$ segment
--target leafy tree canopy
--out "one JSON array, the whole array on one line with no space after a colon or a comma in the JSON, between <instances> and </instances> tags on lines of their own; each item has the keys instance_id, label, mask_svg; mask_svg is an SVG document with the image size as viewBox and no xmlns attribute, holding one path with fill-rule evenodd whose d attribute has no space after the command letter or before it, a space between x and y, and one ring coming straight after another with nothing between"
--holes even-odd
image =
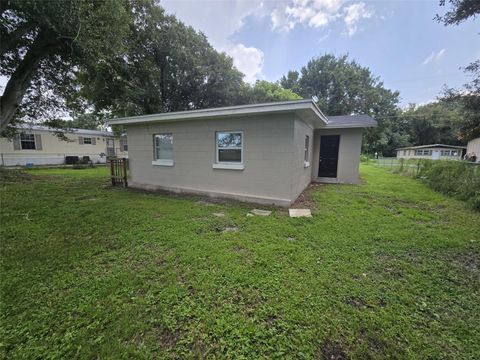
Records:
<instances>
[{"instance_id":1,"label":"leafy tree canopy","mask_svg":"<svg viewBox=\"0 0 480 360\"><path fill-rule=\"evenodd\" d=\"M394 109L398 101L399 93L385 89L382 82L378 78L373 76L369 69L361 66L354 60L349 60L347 55L336 57L330 53L310 60L307 65L301 68L300 72L291 71L280 79L280 84L285 88L290 89L305 98L317 97L319 107L329 115L337 115L357 113L376 114L388 112Z\"/></svg>"},{"instance_id":2,"label":"leafy tree canopy","mask_svg":"<svg viewBox=\"0 0 480 360\"><path fill-rule=\"evenodd\" d=\"M451 145L463 145L464 143L461 138L460 129L462 122L462 114L461 116L462 106L457 102L452 102L439 101L419 106L411 105L406 109L401 112L398 120L404 124L403 130L408 134L408 145L423 145L435 143L439 143Z\"/></svg>"},{"instance_id":3,"label":"leafy tree canopy","mask_svg":"<svg viewBox=\"0 0 480 360\"><path fill-rule=\"evenodd\" d=\"M447 3L449 3L451 8L443 15L436 15L435 19L445 25L457 25L469 18L473 16L475 18L480 12L480 0L440 0L440 6L446 6Z\"/></svg>"},{"instance_id":4,"label":"leafy tree canopy","mask_svg":"<svg viewBox=\"0 0 480 360\"><path fill-rule=\"evenodd\" d=\"M76 73L81 70L88 70L97 63L106 62L122 53L124 46L123 40L128 30L129 17L123 2L112 0L51 0L47 1L25 0L1 0L0 34L2 39L0 57L0 74L10 77L1 98L0 131L4 130L16 117L29 114L36 117L41 108L50 110L64 105L65 95L76 91L73 83Z\"/></svg>"},{"instance_id":5,"label":"leafy tree canopy","mask_svg":"<svg viewBox=\"0 0 480 360\"><path fill-rule=\"evenodd\" d=\"M56 0L46 1L24 0L1 1L2 66L0 74L10 77L2 99L2 131L10 124L19 119L48 119L52 121L67 114L77 120L85 111L100 120L108 116L122 116L230 105L236 102L243 83L243 74L234 68L232 59L225 54L215 51L204 35L185 25L172 16L167 16L155 0Z\"/></svg>"},{"instance_id":6,"label":"leafy tree canopy","mask_svg":"<svg viewBox=\"0 0 480 360\"><path fill-rule=\"evenodd\" d=\"M241 103L249 104L271 102L279 101L298 100L303 98L290 89L283 88L279 83L274 83L263 80L258 80L253 86L249 84L244 84L241 90L239 99Z\"/></svg>"},{"instance_id":7,"label":"leafy tree canopy","mask_svg":"<svg viewBox=\"0 0 480 360\"><path fill-rule=\"evenodd\" d=\"M232 59L223 53L218 53L208 42L204 35L185 25L172 16L166 15L161 7L149 0L141 1L131 1L129 11L133 17L127 41L128 45L124 54L108 63L99 63L95 69L79 74L78 80L82 87L81 94L97 111L106 111L115 116L124 116L215 107L233 104L242 84L242 74L234 68Z\"/></svg>"},{"instance_id":8,"label":"leafy tree canopy","mask_svg":"<svg viewBox=\"0 0 480 360\"><path fill-rule=\"evenodd\" d=\"M353 60L349 60L347 54L337 57L331 54L326 54L320 57L312 59L299 71L291 71L280 79L280 83L284 88L289 89L305 98L318 97L317 105L328 115L368 114L374 117L378 122L378 128L367 130L364 139L364 150L369 152L382 151L397 145L392 143L394 128L390 116L396 115L399 98L399 93L385 88L380 80L371 73L370 69L363 67Z\"/></svg>"},{"instance_id":9,"label":"leafy tree canopy","mask_svg":"<svg viewBox=\"0 0 480 360\"><path fill-rule=\"evenodd\" d=\"M463 89L446 89L442 101L449 103L458 104L459 108L459 112L462 120L459 124L458 129L459 138L465 142L475 138L480 137L480 60L478 60L466 67L466 71L472 74L473 78L472 82L465 84Z\"/></svg>"},{"instance_id":10,"label":"leafy tree canopy","mask_svg":"<svg viewBox=\"0 0 480 360\"><path fill-rule=\"evenodd\" d=\"M464 89L445 88L442 100L446 102L460 104L460 108L462 119L459 128L459 137L465 142L469 140L480 136L480 60L476 60L469 65L464 69L467 73L471 74L473 78L472 82L465 84ZM446 25L457 25L473 16L474 20L480 13L480 0L448 0L452 8L443 16L437 15L436 19ZM441 0L439 5L445 6L447 2L446 0Z\"/></svg>"}]
</instances>

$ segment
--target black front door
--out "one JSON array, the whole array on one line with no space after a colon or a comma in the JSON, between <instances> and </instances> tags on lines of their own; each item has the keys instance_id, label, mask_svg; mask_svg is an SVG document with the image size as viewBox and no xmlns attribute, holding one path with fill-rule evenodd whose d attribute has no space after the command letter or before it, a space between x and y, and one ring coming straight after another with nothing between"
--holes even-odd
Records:
<instances>
[{"instance_id":1,"label":"black front door","mask_svg":"<svg viewBox=\"0 0 480 360\"><path fill-rule=\"evenodd\" d=\"M319 166L318 177L327 177L336 178L337 176L338 155L340 135L330 135L328 136L321 136L320 143L320 149Z\"/></svg>"}]
</instances>

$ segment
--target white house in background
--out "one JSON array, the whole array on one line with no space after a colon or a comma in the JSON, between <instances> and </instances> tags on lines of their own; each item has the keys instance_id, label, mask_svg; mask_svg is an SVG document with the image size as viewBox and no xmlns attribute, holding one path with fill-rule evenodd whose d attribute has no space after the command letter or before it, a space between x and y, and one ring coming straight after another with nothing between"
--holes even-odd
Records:
<instances>
[{"instance_id":1,"label":"white house in background","mask_svg":"<svg viewBox=\"0 0 480 360\"><path fill-rule=\"evenodd\" d=\"M377 125L374 119L364 115L340 116L325 116L312 100L292 101L155 114L109 120L110 125L122 124L126 129L129 145L129 186L153 190L157 189L190 193L262 203L290 206L311 181L337 183L359 183L358 171L363 129Z\"/></svg>"},{"instance_id":2,"label":"white house in background","mask_svg":"<svg viewBox=\"0 0 480 360\"><path fill-rule=\"evenodd\" d=\"M126 137L115 138L113 132L81 129L71 129L62 132L69 141L62 140L55 134L59 130L41 126L18 127L18 134L12 139L0 138L0 165L5 166L24 166L28 164L39 165L53 165L64 164L67 156L77 156L81 159L86 156L95 163L105 163L107 156L128 157Z\"/></svg>"},{"instance_id":3,"label":"white house in background","mask_svg":"<svg viewBox=\"0 0 480 360\"><path fill-rule=\"evenodd\" d=\"M480 162L480 137L478 138L472 139L472 140L468 142L467 147L466 154L468 155L472 155L473 153L476 157L476 162Z\"/></svg>"},{"instance_id":4,"label":"white house in background","mask_svg":"<svg viewBox=\"0 0 480 360\"><path fill-rule=\"evenodd\" d=\"M429 159L436 160L440 159L461 160L463 155L466 148L465 146L456 146L440 144L432 144L430 145L425 145L408 147L400 148L396 149L397 153L397 158L410 159Z\"/></svg>"}]
</instances>

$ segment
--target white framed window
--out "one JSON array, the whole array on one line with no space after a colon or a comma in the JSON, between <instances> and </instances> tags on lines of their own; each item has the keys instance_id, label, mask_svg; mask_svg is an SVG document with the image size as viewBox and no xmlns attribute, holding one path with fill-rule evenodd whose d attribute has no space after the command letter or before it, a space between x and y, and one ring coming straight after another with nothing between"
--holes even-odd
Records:
<instances>
[{"instance_id":1,"label":"white framed window","mask_svg":"<svg viewBox=\"0 0 480 360\"><path fill-rule=\"evenodd\" d=\"M161 133L154 135L154 159L152 162L153 165L168 166L174 166L173 153L173 133Z\"/></svg>"},{"instance_id":2,"label":"white framed window","mask_svg":"<svg viewBox=\"0 0 480 360\"><path fill-rule=\"evenodd\" d=\"M308 167L310 166L309 159L309 153L310 139L309 135L305 135L304 148L304 167Z\"/></svg>"},{"instance_id":3,"label":"white framed window","mask_svg":"<svg viewBox=\"0 0 480 360\"><path fill-rule=\"evenodd\" d=\"M127 152L128 150L128 148L127 137L123 135L120 138L120 150L123 152Z\"/></svg>"},{"instance_id":4,"label":"white framed window","mask_svg":"<svg viewBox=\"0 0 480 360\"><path fill-rule=\"evenodd\" d=\"M244 135L243 131L220 131L215 133L216 155L215 163L212 168L221 169L242 170L244 169L243 162L243 153Z\"/></svg>"},{"instance_id":5,"label":"white framed window","mask_svg":"<svg viewBox=\"0 0 480 360\"><path fill-rule=\"evenodd\" d=\"M79 136L79 144L82 145L96 145L96 138L94 137L87 137Z\"/></svg>"},{"instance_id":6,"label":"white framed window","mask_svg":"<svg viewBox=\"0 0 480 360\"><path fill-rule=\"evenodd\" d=\"M21 149L24 150L36 150L35 134L20 134L20 139Z\"/></svg>"},{"instance_id":7,"label":"white framed window","mask_svg":"<svg viewBox=\"0 0 480 360\"><path fill-rule=\"evenodd\" d=\"M217 154L216 163L224 163L243 164L243 132L237 131L239 132L216 132L216 150Z\"/></svg>"},{"instance_id":8,"label":"white framed window","mask_svg":"<svg viewBox=\"0 0 480 360\"><path fill-rule=\"evenodd\" d=\"M423 156L428 156L432 155L432 150L425 150L419 149L421 150L416 150L416 155Z\"/></svg>"}]
</instances>

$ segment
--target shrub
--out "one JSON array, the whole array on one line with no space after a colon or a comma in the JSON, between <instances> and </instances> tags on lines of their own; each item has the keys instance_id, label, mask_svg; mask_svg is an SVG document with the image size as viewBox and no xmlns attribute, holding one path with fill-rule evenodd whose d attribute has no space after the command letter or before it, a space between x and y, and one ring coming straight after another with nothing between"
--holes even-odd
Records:
<instances>
[{"instance_id":1,"label":"shrub","mask_svg":"<svg viewBox=\"0 0 480 360\"><path fill-rule=\"evenodd\" d=\"M360 157L360 161L363 163L368 163L370 158L371 158L370 155L366 154L361 154Z\"/></svg>"},{"instance_id":2,"label":"shrub","mask_svg":"<svg viewBox=\"0 0 480 360\"><path fill-rule=\"evenodd\" d=\"M419 169L417 177L433 189L444 194L454 197L467 202L470 207L475 210L480 211L480 167L462 162L456 161L446 161L438 160L434 161L428 160L422 160L419 164Z\"/></svg>"}]
</instances>

